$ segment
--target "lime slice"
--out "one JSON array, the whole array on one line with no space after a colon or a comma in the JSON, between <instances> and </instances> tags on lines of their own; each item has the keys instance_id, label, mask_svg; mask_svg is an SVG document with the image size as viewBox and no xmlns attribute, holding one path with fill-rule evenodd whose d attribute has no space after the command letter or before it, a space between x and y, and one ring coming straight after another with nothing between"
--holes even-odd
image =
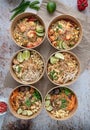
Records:
<instances>
[{"instance_id":1,"label":"lime slice","mask_svg":"<svg viewBox=\"0 0 90 130\"><path fill-rule=\"evenodd\" d=\"M58 52L55 54L55 56L56 58L64 60L64 55Z\"/></svg>"},{"instance_id":2,"label":"lime slice","mask_svg":"<svg viewBox=\"0 0 90 130\"><path fill-rule=\"evenodd\" d=\"M17 55L17 59L19 62L23 62L24 60L23 53L21 52L20 51Z\"/></svg>"},{"instance_id":3,"label":"lime slice","mask_svg":"<svg viewBox=\"0 0 90 130\"><path fill-rule=\"evenodd\" d=\"M53 64L54 64L60 60L55 57L53 55L50 59L50 63Z\"/></svg>"},{"instance_id":4,"label":"lime slice","mask_svg":"<svg viewBox=\"0 0 90 130\"><path fill-rule=\"evenodd\" d=\"M23 57L26 61L27 60L30 58L30 51L26 50L24 51L23 52Z\"/></svg>"}]
</instances>

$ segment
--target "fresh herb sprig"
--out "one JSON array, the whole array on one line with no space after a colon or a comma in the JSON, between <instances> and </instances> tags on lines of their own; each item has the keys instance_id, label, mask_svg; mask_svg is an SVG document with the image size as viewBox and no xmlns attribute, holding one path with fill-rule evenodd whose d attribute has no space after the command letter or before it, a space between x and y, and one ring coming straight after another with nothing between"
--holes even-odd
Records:
<instances>
[{"instance_id":1,"label":"fresh herb sprig","mask_svg":"<svg viewBox=\"0 0 90 130\"><path fill-rule=\"evenodd\" d=\"M38 11L40 8L41 7L37 4L41 3L37 0L33 1L34 2L22 0L21 2L17 7L10 11L12 13L13 12L15 13L11 16L10 20L11 20L16 16L21 13L22 13L28 8L30 8Z\"/></svg>"},{"instance_id":2,"label":"fresh herb sprig","mask_svg":"<svg viewBox=\"0 0 90 130\"><path fill-rule=\"evenodd\" d=\"M25 102L26 106L29 107L31 106L31 102L30 99L27 99Z\"/></svg>"},{"instance_id":3,"label":"fresh herb sprig","mask_svg":"<svg viewBox=\"0 0 90 130\"><path fill-rule=\"evenodd\" d=\"M33 95L34 95L34 96L37 100L41 100L41 97L38 91L36 89Z\"/></svg>"}]
</instances>

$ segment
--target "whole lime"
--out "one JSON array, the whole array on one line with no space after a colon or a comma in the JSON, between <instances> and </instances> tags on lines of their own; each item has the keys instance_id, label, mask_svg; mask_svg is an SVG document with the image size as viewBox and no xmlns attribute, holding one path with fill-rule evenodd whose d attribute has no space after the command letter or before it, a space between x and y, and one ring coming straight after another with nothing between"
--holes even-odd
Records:
<instances>
[{"instance_id":1,"label":"whole lime","mask_svg":"<svg viewBox=\"0 0 90 130\"><path fill-rule=\"evenodd\" d=\"M49 13L53 13L56 9L56 3L53 1L49 1L47 4L47 10Z\"/></svg>"}]
</instances>

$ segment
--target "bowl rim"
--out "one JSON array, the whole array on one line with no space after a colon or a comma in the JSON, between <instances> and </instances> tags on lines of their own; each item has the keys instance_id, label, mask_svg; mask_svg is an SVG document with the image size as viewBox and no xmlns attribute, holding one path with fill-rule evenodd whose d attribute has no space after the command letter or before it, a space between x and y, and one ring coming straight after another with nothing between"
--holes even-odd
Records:
<instances>
[{"instance_id":1,"label":"bowl rim","mask_svg":"<svg viewBox=\"0 0 90 130\"><path fill-rule=\"evenodd\" d=\"M50 117L55 120L62 121L67 120L74 116L78 108L78 99L76 93L70 88L68 87L70 86L62 86L58 85L60 86L56 86L50 89L46 94L44 98L44 108L49 116ZM72 110L73 112L72 113L68 115L68 117L61 118L57 118L53 116L52 117L52 113L51 115L50 112L46 110L45 103L46 96L53 90L57 88L66 88L70 90L75 96L76 100L76 104L74 109Z\"/></svg>"},{"instance_id":2,"label":"bowl rim","mask_svg":"<svg viewBox=\"0 0 90 130\"><path fill-rule=\"evenodd\" d=\"M23 12L25 13L18 14L12 21L10 27L10 34L13 41L17 46L23 49L28 49L28 47L26 47L19 45L13 36L13 30L12 32L13 29L12 28L16 25L14 25L17 21L21 19L21 17L24 18L26 14L28 17L29 15L33 15L38 18L39 21L43 24L45 32L44 36L42 40L37 46L29 48L29 49L33 49L36 48L41 45L44 41L46 37L46 26L43 19L42 18L42 17L34 13L30 12Z\"/></svg>"},{"instance_id":3,"label":"bowl rim","mask_svg":"<svg viewBox=\"0 0 90 130\"><path fill-rule=\"evenodd\" d=\"M35 86L31 85L19 85L13 89L9 96L8 101L8 107L11 113L16 117L20 119L29 120L27 119L32 119L38 116L42 110L43 108L43 98L42 94L39 89L38 90ZM13 109L10 102L10 98L13 92L17 89L23 86L25 87L29 87L33 88L38 91L41 97L41 106L37 113L36 113L31 116L25 116L17 114Z\"/></svg>"},{"instance_id":4,"label":"bowl rim","mask_svg":"<svg viewBox=\"0 0 90 130\"><path fill-rule=\"evenodd\" d=\"M45 60L43 56L37 51L33 49L30 49L26 48L28 49L23 49L19 50L12 56L10 64L10 73L14 80L21 84L25 85L29 85L34 84L41 80L41 79L44 75L46 66L45 64ZM20 81L20 80L15 74L12 68L12 64L13 60L15 57L19 52L24 52L22 51L27 50L36 52L41 58L43 62L44 66L43 67L43 71L41 75L36 81L30 82L26 82Z\"/></svg>"},{"instance_id":5,"label":"bowl rim","mask_svg":"<svg viewBox=\"0 0 90 130\"><path fill-rule=\"evenodd\" d=\"M68 14L62 14L62 15L55 16L54 18L51 20L48 25L48 28L47 28L47 35L46 36L48 40L49 43L53 48L55 48L56 50L63 51L64 49L58 49L58 48L56 48L55 46L53 46L48 36L48 30L49 30L49 28L53 22L58 21L58 19L61 19L66 17L67 20L67 17L69 17L68 19L70 19L72 21L77 24L78 23L79 27L80 27L80 36L78 42L72 47L68 49L65 49L66 51L72 50L77 47L81 42L82 41L82 37L83 37L83 29L82 28L81 22L75 17L71 15L68 15ZM72 19L74 19L75 21L72 20ZM71 18L73 18L71 19ZM76 21L76 22L75 21ZM77 23L76 22L77 22Z\"/></svg>"},{"instance_id":6,"label":"bowl rim","mask_svg":"<svg viewBox=\"0 0 90 130\"><path fill-rule=\"evenodd\" d=\"M79 58L78 59L77 55L70 51L64 50L60 51L57 51L51 54L47 60L46 65L46 74L50 82L54 84L54 85L61 86L65 86L66 85L67 86L72 84L77 80L80 75L81 71L81 64ZM79 69L78 68L78 73L75 79L74 80L64 84L58 84L51 80L51 79L48 74L47 67L48 63L50 59L50 56L51 58L54 54L59 53L64 53L62 52L68 53L73 56L74 56L78 63Z\"/></svg>"}]
</instances>

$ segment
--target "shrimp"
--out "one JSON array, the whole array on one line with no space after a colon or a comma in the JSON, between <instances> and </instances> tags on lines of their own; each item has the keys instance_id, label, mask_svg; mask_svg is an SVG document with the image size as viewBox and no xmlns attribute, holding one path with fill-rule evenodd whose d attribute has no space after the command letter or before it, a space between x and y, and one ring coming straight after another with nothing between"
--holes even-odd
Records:
<instances>
[{"instance_id":1,"label":"shrimp","mask_svg":"<svg viewBox=\"0 0 90 130\"><path fill-rule=\"evenodd\" d=\"M54 34L54 30L52 29L51 28L48 32L49 35L53 35Z\"/></svg>"},{"instance_id":2,"label":"shrimp","mask_svg":"<svg viewBox=\"0 0 90 130\"><path fill-rule=\"evenodd\" d=\"M27 37L32 41L30 42L35 42L36 40L36 33L35 32L30 30L30 31L27 32Z\"/></svg>"},{"instance_id":3,"label":"shrimp","mask_svg":"<svg viewBox=\"0 0 90 130\"><path fill-rule=\"evenodd\" d=\"M31 21L29 21L29 26L30 24L29 29L34 30L35 30L36 26L35 22Z\"/></svg>"},{"instance_id":4,"label":"shrimp","mask_svg":"<svg viewBox=\"0 0 90 130\"><path fill-rule=\"evenodd\" d=\"M18 26L20 30L22 33L26 31L26 26L20 23L19 25L18 23Z\"/></svg>"},{"instance_id":5,"label":"shrimp","mask_svg":"<svg viewBox=\"0 0 90 130\"><path fill-rule=\"evenodd\" d=\"M52 42L56 40L55 36L50 36L51 43Z\"/></svg>"}]
</instances>

